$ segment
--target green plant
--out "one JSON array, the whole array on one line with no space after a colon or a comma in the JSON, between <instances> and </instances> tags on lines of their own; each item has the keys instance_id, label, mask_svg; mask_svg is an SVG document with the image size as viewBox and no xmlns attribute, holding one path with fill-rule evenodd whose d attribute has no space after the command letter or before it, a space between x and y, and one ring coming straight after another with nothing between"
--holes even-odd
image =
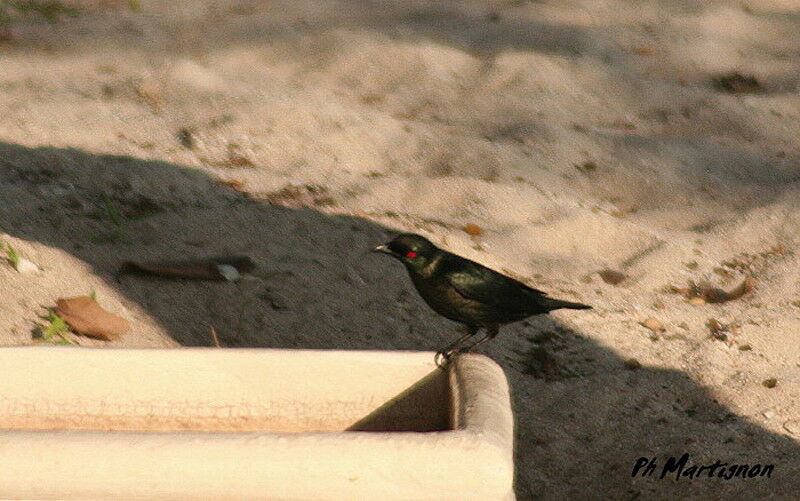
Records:
<instances>
[{"instance_id":1,"label":"green plant","mask_svg":"<svg viewBox=\"0 0 800 501\"><path fill-rule=\"evenodd\" d=\"M128 222L127 218L120 213L112 199L106 195L102 195L101 201L103 208L113 227L110 231L102 231L90 236L91 241L98 244L109 243L113 243L119 241L124 234Z\"/></svg>"},{"instance_id":2,"label":"green plant","mask_svg":"<svg viewBox=\"0 0 800 501\"><path fill-rule=\"evenodd\" d=\"M18 271L21 258L20 254L9 244L7 244L7 248L5 250L6 255L9 262L14 268L14 269Z\"/></svg>"},{"instance_id":3,"label":"green plant","mask_svg":"<svg viewBox=\"0 0 800 501\"><path fill-rule=\"evenodd\" d=\"M70 328L64 319L57 315L56 311L49 310L47 315L41 318L47 322L38 326L37 330L41 342L57 344L74 345L75 343L66 336L70 332Z\"/></svg>"},{"instance_id":4,"label":"green plant","mask_svg":"<svg viewBox=\"0 0 800 501\"><path fill-rule=\"evenodd\" d=\"M32 14L37 15L43 18L50 23L55 23L63 16L74 16L78 14L78 9L69 6L58 0L0 0L0 23L9 21L15 13L21 15Z\"/></svg>"}]
</instances>

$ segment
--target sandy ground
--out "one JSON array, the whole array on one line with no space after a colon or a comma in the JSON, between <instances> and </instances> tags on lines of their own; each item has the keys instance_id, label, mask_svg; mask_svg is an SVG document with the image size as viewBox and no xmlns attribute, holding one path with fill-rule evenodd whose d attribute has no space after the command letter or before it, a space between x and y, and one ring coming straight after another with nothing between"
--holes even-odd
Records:
<instances>
[{"instance_id":1,"label":"sandy ground","mask_svg":"<svg viewBox=\"0 0 800 501\"><path fill-rule=\"evenodd\" d=\"M399 263L367 251L398 230L419 232L455 252L508 272L554 295L595 305L593 312L563 311L507 327L484 351L503 366L511 383L517 424L516 489L519 499L795 499L800 482L800 3L792 0L456 2L146 1L134 12L125 1L79 1L84 13L53 25L24 18L1 30L0 54L0 237L43 270L24 274L0 264L0 343L30 345L38 317L60 297L96 293L100 304L132 321L135 328L116 343L74 338L80 345L210 346L209 324L214 326L225 346L433 350L457 335L457 326L431 312L416 294ZM122 261L214 255L245 252L259 263L255 273L236 283L204 283L112 276ZM773 478L668 480L630 477L638 456L665 458L686 452L698 463L773 463ZM730 289L750 274L756 290L727 304L693 304L668 289L705 281ZM713 86L713 78L735 71L758 79L758 92L731 94ZM596 272L609 267L628 276L617 286L604 282ZM711 337L709 318L731 326L722 341ZM652 316L665 327L654 333L639 324ZM478 237L462 231L471 222L483 230ZM180 129L189 129L193 145L179 141Z\"/></svg>"}]
</instances>

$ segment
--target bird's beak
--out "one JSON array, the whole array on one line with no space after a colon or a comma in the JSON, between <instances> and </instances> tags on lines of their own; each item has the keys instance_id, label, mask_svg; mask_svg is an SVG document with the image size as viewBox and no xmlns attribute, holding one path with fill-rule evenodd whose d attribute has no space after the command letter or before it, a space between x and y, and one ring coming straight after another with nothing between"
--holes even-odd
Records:
<instances>
[{"instance_id":1,"label":"bird's beak","mask_svg":"<svg viewBox=\"0 0 800 501\"><path fill-rule=\"evenodd\" d=\"M373 248L373 252L379 252L391 255L395 255L394 254L389 248L387 245L383 244L384 245L380 245L374 249Z\"/></svg>"}]
</instances>

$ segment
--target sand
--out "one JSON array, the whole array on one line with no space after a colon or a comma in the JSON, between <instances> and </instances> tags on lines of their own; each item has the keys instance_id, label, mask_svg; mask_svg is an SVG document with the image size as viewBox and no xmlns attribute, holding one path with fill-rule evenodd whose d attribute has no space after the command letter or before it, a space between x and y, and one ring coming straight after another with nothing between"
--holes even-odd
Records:
<instances>
[{"instance_id":1,"label":"sand","mask_svg":"<svg viewBox=\"0 0 800 501\"><path fill-rule=\"evenodd\" d=\"M0 30L0 237L41 269L20 273L0 263L0 344L32 344L38 318L61 297L95 294L101 305L131 321L133 330L114 343L71 336L77 344L95 346L212 346L211 325L224 346L306 348L434 350L460 334L456 325L437 316L420 300L398 262L367 252L398 231L412 231L561 298L590 303L593 311L563 311L506 327L483 351L503 366L511 384L517 428L517 497L551 499L794 499L800 484L800 65L800 5L795 1L596 1L486 2L146 1L131 10L127 1L84 1L81 15L52 24L21 18ZM239 282L185 282L113 275L122 261L233 254L249 254L259 267ZM637 457L657 457L659 464L687 452L695 463L774 463L773 478L673 480L630 476ZM748 276L755 280L755 290L726 304L693 304L669 289L705 282L730 290ZM713 79L735 72L758 79L755 92L727 93ZM598 277L602 269L621 271L627 278L614 286ZM728 327L714 338L707 324L711 318ZM651 317L664 327L653 331L639 324ZM479 226L480 236L463 231L467 223Z\"/></svg>"}]
</instances>

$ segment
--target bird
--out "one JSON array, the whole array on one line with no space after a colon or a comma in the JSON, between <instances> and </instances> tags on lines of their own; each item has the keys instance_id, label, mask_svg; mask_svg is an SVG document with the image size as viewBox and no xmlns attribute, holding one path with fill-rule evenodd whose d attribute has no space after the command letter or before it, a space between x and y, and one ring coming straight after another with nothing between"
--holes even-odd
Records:
<instances>
[{"instance_id":1,"label":"bird","mask_svg":"<svg viewBox=\"0 0 800 501\"><path fill-rule=\"evenodd\" d=\"M502 325L519 321L534 315L544 314L557 309L592 309L589 305L551 298L545 293L478 263L439 248L423 236L411 233L403 233L386 243L377 247L373 251L387 254L399 260L405 267L413 284L424 301L438 314L453 321L466 325L467 333L437 351L435 359L437 366L444 367L453 355L467 352L496 337ZM484 336L467 343L469 339L475 337L481 329L485 329Z\"/></svg>"}]
</instances>

